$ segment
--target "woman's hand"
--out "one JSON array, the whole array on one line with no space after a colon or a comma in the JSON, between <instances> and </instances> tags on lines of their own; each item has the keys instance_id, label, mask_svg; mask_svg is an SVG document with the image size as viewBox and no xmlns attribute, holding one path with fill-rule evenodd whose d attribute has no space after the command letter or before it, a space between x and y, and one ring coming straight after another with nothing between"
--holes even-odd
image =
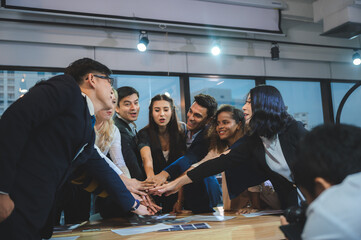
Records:
<instances>
[{"instance_id":1,"label":"woman's hand","mask_svg":"<svg viewBox=\"0 0 361 240\"><path fill-rule=\"evenodd\" d=\"M152 174L154 175L149 175L145 181L146 184L147 182L147 184L152 186L152 188L162 185L164 180L164 176L158 175L156 175ZM166 184L166 181L165 182Z\"/></svg>"},{"instance_id":2,"label":"woman's hand","mask_svg":"<svg viewBox=\"0 0 361 240\"><path fill-rule=\"evenodd\" d=\"M152 183L154 182L155 175L154 174L150 174L148 175L147 176L147 177L145 181L145 182Z\"/></svg>"},{"instance_id":3,"label":"woman's hand","mask_svg":"<svg viewBox=\"0 0 361 240\"><path fill-rule=\"evenodd\" d=\"M153 189L148 190L151 194L160 196L164 194L166 196L168 196L175 193L179 191L183 185L187 184L192 182L190 178L186 175L183 175L175 180L166 184L157 187Z\"/></svg>"},{"instance_id":4,"label":"woman's hand","mask_svg":"<svg viewBox=\"0 0 361 240\"><path fill-rule=\"evenodd\" d=\"M183 207L183 203L179 200L177 200L173 207L173 209L171 213L173 214L182 213Z\"/></svg>"},{"instance_id":5,"label":"woman's hand","mask_svg":"<svg viewBox=\"0 0 361 240\"><path fill-rule=\"evenodd\" d=\"M241 214L247 214L257 212L260 210L258 209L257 209L250 207L245 207L247 208L242 208L238 210L236 214L240 215Z\"/></svg>"},{"instance_id":6,"label":"woman's hand","mask_svg":"<svg viewBox=\"0 0 361 240\"><path fill-rule=\"evenodd\" d=\"M119 176L127 188L131 193L134 193L143 196L147 195L147 193L143 192L151 188L153 186L150 184L145 182L141 182L136 179L127 177L123 174Z\"/></svg>"},{"instance_id":7,"label":"woman's hand","mask_svg":"<svg viewBox=\"0 0 361 240\"><path fill-rule=\"evenodd\" d=\"M151 176L151 180L150 178L148 182L148 178L147 178L146 182L153 185L153 187L161 186L162 185L167 182L167 177L168 179L169 175L166 171L163 171L158 174L153 176Z\"/></svg>"}]
</instances>

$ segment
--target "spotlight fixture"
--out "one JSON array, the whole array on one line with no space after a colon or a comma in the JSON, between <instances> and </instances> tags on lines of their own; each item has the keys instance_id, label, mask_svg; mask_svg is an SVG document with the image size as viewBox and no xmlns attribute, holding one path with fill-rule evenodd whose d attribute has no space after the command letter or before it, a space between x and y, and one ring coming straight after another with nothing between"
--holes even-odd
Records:
<instances>
[{"instance_id":1,"label":"spotlight fixture","mask_svg":"<svg viewBox=\"0 0 361 240\"><path fill-rule=\"evenodd\" d=\"M275 42L272 43L271 52L270 51L271 55L271 59L274 60L279 60L279 47L277 43Z\"/></svg>"},{"instance_id":2,"label":"spotlight fixture","mask_svg":"<svg viewBox=\"0 0 361 240\"><path fill-rule=\"evenodd\" d=\"M353 64L356 65L360 65L361 64L361 60L360 55L357 51L356 49L355 52L352 57L353 60Z\"/></svg>"},{"instance_id":3,"label":"spotlight fixture","mask_svg":"<svg viewBox=\"0 0 361 240\"><path fill-rule=\"evenodd\" d=\"M139 37L139 41L137 45L137 49L142 52L146 51L147 47L149 43L148 35L147 31L140 31Z\"/></svg>"},{"instance_id":4,"label":"spotlight fixture","mask_svg":"<svg viewBox=\"0 0 361 240\"><path fill-rule=\"evenodd\" d=\"M214 44L213 45L211 51L211 53L215 56L219 55L221 52L221 48L219 43L218 42Z\"/></svg>"}]
</instances>

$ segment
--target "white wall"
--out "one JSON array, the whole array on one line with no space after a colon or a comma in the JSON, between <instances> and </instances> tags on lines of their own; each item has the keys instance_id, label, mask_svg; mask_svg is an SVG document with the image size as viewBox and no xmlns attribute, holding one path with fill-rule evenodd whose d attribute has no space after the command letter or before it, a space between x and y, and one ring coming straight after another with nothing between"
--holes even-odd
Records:
<instances>
[{"instance_id":1,"label":"white wall","mask_svg":"<svg viewBox=\"0 0 361 240\"><path fill-rule=\"evenodd\" d=\"M4 22L0 23L0 65L40 67L65 67L71 62L79 58L86 57L94 58L115 70L161 72L197 73L283 77L347 79L361 80L361 66L357 67L353 66L351 62L352 50L280 44L280 61L270 61L270 43L250 40L226 39L221 39L223 54L217 57L210 55L209 51L212 40L205 37L185 36L161 33L155 34L149 32L149 51L141 53L136 50L136 45L138 38L138 32L118 29L107 29L100 27L77 27L28 23ZM279 37L240 33L234 33L233 36L294 42L340 46L360 48L360 39L348 40L323 37L318 35L322 32L322 26L318 24L289 20L284 22L282 27L287 36ZM55 21L50 16L49 21ZM106 21L103 25L107 25Z\"/></svg>"}]
</instances>

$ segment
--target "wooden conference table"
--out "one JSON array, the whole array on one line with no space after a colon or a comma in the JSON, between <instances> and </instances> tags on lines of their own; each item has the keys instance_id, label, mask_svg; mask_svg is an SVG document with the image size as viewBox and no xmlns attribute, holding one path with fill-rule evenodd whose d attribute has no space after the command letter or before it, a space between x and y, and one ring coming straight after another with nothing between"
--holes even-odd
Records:
<instances>
[{"instance_id":1,"label":"wooden conference table","mask_svg":"<svg viewBox=\"0 0 361 240\"><path fill-rule=\"evenodd\" d=\"M176 239L183 240L187 239L198 240L210 240L215 239L219 240L236 239L286 239L279 229L280 223L279 216L261 216L249 218L237 215L231 212L226 212L224 216L236 216L233 219L221 222L206 222L212 227L209 229L205 229L165 232L153 232L128 236L121 236L110 231L110 229L116 229L128 227L132 227L129 222L123 219L119 219L101 220L97 222L91 222L75 230L71 233L58 233L53 235L54 240L58 237L79 236L78 240L96 240L139 239L150 239L163 240ZM179 218L190 216L190 214L181 214L176 216ZM95 229L98 231L83 232L84 229ZM191 221L190 223L200 223ZM212 214L203 214L207 216Z\"/></svg>"}]
</instances>

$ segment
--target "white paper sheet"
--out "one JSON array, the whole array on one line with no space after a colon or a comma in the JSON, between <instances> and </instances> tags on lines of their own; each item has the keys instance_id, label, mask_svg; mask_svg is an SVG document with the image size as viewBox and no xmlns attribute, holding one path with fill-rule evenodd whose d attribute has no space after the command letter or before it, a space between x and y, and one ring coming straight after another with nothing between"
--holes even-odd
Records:
<instances>
[{"instance_id":1,"label":"white paper sheet","mask_svg":"<svg viewBox=\"0 0 361 240\"><path fill-rule=\"evenodd\" d=\"M245 214L240 214L246 217L254 217L266 215L280 214L283 213L283 210L264 210L266 211L262 211L253 213Z\"/></svg>"},{"instance_id":2,"label":"white paper sheet","mask_svg":"<svg viewBox=\"0 0 361 240\"><path fill-rule=\"evenodd\" d=\"M159 224L158 224L150 226L136 227L132 228L120 229L112 229L111 231L117 234L124 236L138 234L151 232L169 228L172 226L161 223Z\"/></svg>"},{"instance_id":3,"label":"white paper sheet","mask_svg":"<svg viewBox=\"0 0 361 240\"><path fill-rule=\"evenodd\" d=\"M181 220L189 222L192 221L202 221L206 222L211 221L226 221L235 218L234 216L222 216L218 215L208 216L198 215L195 215L187 217L179 219L176 220Z\"/></svg>"},{"instance_id":4,"label":"white paper sheet","mask_svg":"<svg viewBox=\"0 0 361 240\"><path fill-rule=\"evenodd\" d=\"M81 236L71 236L69 237L54 237L48 240L75 240Z\"/></svg>"}]
</instances>

